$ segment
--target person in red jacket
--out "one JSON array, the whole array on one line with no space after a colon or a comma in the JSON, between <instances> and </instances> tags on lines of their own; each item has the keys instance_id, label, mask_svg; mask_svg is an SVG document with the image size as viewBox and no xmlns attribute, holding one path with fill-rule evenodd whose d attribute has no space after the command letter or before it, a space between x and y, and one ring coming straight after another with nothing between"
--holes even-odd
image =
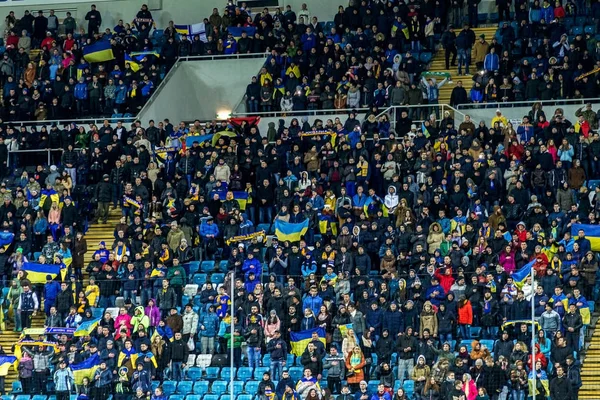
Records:
<instances>
[{"instance_id":1,"label":"person in red jacket","mask_svg":"<svg viewBox=\"0 0 600 400\"><path fill-rule=\"evenodd\" d=\"M458 310L458 323L460 331L460 335L463 341L471 338L470 328L473 322L473 311L472 306L470 302L464 294L459 297Z\"/></svg>"},{"instance_id":2,"label":"person in red jacket","mask_svg":"<svg viewBox=\"0 0 600 400\"><path fill-rule=\"evenodd\" d=\"M445 293L449 293L451 288L455 281L454 277L452 275L452 267L447 267L445 268L438 268L435 273L435 276L438 280L440 285L444 290ZM441 273L443 270L443 274Z\"/></svg>"}]
</instances>

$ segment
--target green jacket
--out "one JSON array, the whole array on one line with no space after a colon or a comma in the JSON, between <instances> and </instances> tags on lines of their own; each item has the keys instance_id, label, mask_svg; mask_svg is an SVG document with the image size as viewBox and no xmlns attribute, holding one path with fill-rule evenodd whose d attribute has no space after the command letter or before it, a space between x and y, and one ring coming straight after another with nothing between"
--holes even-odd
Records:
<instances>
[{"instance_id":1,"label":"green jacket","mask_svg":"<svg viewBox=\"0 0 600 400\"><path fill-rule=\"evenodd\" d=\"M185 269L180 265L174 266L168 269L167 279L168 279L171 286L179 286L184 287L187 281Z\"/></svg>"}]
</instances>

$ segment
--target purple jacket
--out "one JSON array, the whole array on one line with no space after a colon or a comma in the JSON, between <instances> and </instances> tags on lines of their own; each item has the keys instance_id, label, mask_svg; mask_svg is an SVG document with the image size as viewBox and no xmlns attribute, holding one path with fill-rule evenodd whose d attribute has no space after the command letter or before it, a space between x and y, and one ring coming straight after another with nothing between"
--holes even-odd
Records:
<instances>
[{"instance_id":1,"label":"purple jacket","mask_svg":"<svg viewBox=\"0 0 600 400\"><path fill-rule=\"evenodd\" d=\"M161 314L159 309L156 305L152 306L153 307L147 306L145 308L145 313L149 318L150 322L150 326L157 327L161 318ZM155 305L156 303L155 299L150 299L154 302Z\"/></svg>"}]
</instances>

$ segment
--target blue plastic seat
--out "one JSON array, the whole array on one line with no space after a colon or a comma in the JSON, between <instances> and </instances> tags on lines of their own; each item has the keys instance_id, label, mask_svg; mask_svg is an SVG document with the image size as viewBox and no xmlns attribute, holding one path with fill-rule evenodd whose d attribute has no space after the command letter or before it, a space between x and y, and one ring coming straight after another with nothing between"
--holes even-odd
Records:
<instances>
[{"instance_id":1,"label":"blue plastic seat","mask_svg":"<svg viewBox=\"0 0 600 400\"><path fill-rule=\"evenodd\" d=\"M225 275L224 273L213 273L211 276L210 281L214 284L216 285L224 283Z\"/></svg>"},{"instance_id":2,"label":"blue plastic seat","mask_svg":"<svg viewBox=\"0 0 600 400\"><path fill-rule=\"evenodd\" d=\"M47 396L43 395L34 395L33 397L32 395L32 400L47 400Z\"/></svg>"},{"instance_id":3,"label":"blue plastic seat","mask_svg":"<svg viewBox=\"0 0 600 400\"><path fill-rule=\"evenodd\" d=\"M462 340L459 345L460 348L460 346L464 346L466 347L468 352L470 353L472 349L472 344L471 346L472 341L470 340Z\"/></svg>"},{"instance_id":4,"label":"blue plastic seat","mask_svg":"<svg viewBox=\"0 0 600 400\"><path fill-rule=\"evenodd\" d=\"M236 376L236 368L231 369L230 367L225 367L221 369L220 378L221 380L228 381L228 383L231 378L231 376Z\"/></svg>"},{"instance_id":5,"label":"blue plastic seat","mask_svg":"<svg viewBox=\"0 0 600 400\"><path fill-rule=\"evenodd\" d=\"M219 400L219 395L213 394L208 394L203 397L203 400Z\"/></svg>"},{"instance_id":6,"label":"blue plastic seat","mask_svg":"<svg viewBox=\"0 0 600 400\"><path fill-rule=\"evenodd\" d=\"M185 264L187 265L189 270L189 274L195 274L200 268L200 262L198 261L189 261L189 262Z\"/></svg>"},{"instance_id":7,"label":"blue plastic seat","mask_svg":"<svg viewBox=\"0 0 600 400\"><path fill-rule=\"evenodd\" d=\"M194 383L193 390L193 394L198 395L204 395L208 393L209 391L209 382L205 380L199 380ZM187 397L189 400L189 395Z\"/></svg>"},{"instance_id":8,"label":"blue plastic seat","mask_svg":"<svg viewBox=\"0 0 600 400\"><path fill-rule=\"evenodd\" d=\"M573 25L572 31L571 29L573 35L583 34L583 27L578 25L574 26Z\"/></svg>"},{"instance_id":9,"label":"blue plastic seat","mask_svg":"<svg viewBox=\"0 0 600 400\"><path fill-rule=\"evenodd\" d=\"M379 384L379 381L369 381L368 384L368 389L369 393L377 393L377 389Z\"/></svg>"},{"instance_id":10,"label":"blue plastic seat","mask_svg":"<svg viewBox=\"0 0 600 400\"><path fill-rule=\"evenodd\" d=\"M253 399L253 395L247 394L241 394L237 396L237 400L251 400Z\"/></svg>"},{"instance_id":11,"label":"blue plastic seat","mask_svg":"<svg viewBox=\"0 0 600 400\"><path fill-rule=\"evenodd\" d=\"M170 398L168 399L173 400L185 400L185 396L181 395L172 395L168 397Z\"/></svg>"},{"instance_id":12,"label":"blue plastic seat","mask_svg":"<svg viewBox=\"0 0 600 400\"><path fill-rule=\"evenodd\" d=\"M270 368L268 367L266 367L262 366L264 367L259 367L255 368L254 373L254 379L260 380L261 379L262 379L264 373L266 372L270 372Z\"/></svg>"},{"instance_id":13,"label":"blue plastic seat","mask_svg":"<svg viewBox=\"0 0 600 400\"><path fill-rule=\"evenodd\" d=\"M257 393L259 384L259 381L255 380L250 380L245 382L244 391L251 394Z\"/></svg>"},{"instance_id":14,"label":"blue plastic seat","mask_svg":"<svg viewBox=\"0 0 600 400\"><path fill-rule=\"evenodd\" d=\"M288 354L287 357L286 362L287 366L292 366L294 365L295 357L293 354Z\"/></svg>"},{"instance_id":15,"label":"blue plastic seat","mask_svg":"<svg viewBox=\"0 0 600 400\"><path fill-rule=\"evenodd\" d=\"M152 392L154 392L155 389L160 386L160 381L152 381L152 385L151 383L152 388Z\"/></svg>"},{"instance_id":16,"label":"blue plastic seat","mask_svg":"<svg viewBox=\"0 0 600 400\"><path fill-rule=\"evenodd\" d=\"M192 381L180 381L177 385L177 393L181 395L187 395L192 393L192 389L193 383Z\"/></svg>"},{"instance_id":17,"label":"blue plastic seat","mask_svg":"<svg viewBox=\"0 0 600 400\"><path fill-rule=\"evenodd\" d=\"M297 366L289 368L289 374L291 378L294 382L297 382L302 378L303 374L303 368L301 367L295 367ZM256 374L255 377L256 379Z\"/></svg>"},{"instance_id":18,"label":"blue plastic seat","mask_svg":"<svg viewBox=\"0 0 600 400\"><path fill-rule=\"evenodd\" d=\"M584 31L586 34L589 33L591 35L595 34L595 27L592 25L588 25L584 27Z\"/></svg>"},{"instance_id":19,"label":"blue plastic seat","mask_svg":"<svg viewBox=\"0 0 600 400\"><path fill-rule=\"evenodd\" d=\"M195 382L200 380L202 376L202 372L201 368L197 367L190 367L187 371L187 375L189 379L193 382Z\"/></svg>"},{"instance_id":20,"label":"blue plastic seat","mask_svg":"<svg viewBox=\"0 0 600 400\"><path fill-rule=\"evenodd\" d=\"M190 395L186 396L186 400L202 400L204 395L192 394L194 395Z\"/></svg>"},{"instance_id":21,"label":"blue plastic seat","mask_svg":"<svg viewBox=\"0 0 600 400\"><path fill-rule=\"evenodd\" d=\"M201 272L203 272L208 273L213 272L215 265L215 261L213 260L209 260L205 261L202 261L201 266Z\"/></svg>"},{"instance_id":22,"label":"blue plastic seat","mask_svg":"<svg viewBox=\"0 0 600 400\"><path fill-rule=\"evenodd\" d=\"M15 395L15 400L30 400L30 396L28 395L17 395L16 397Z\"/></svg>"},{"instance_id":23,"label":"blue plastic seat","mask_svg":"<svg viewBox=\"0 0 600 400\"><path fill-rule=\"evenodd\" d=\"M230 382L230 385L228 386L228 390L230 393L233 389L233 394L237 396L238 395L243 393L244 391L244 382L242 381L234 381L232 386Z\"/></svg>"},{"instance_id":24,"label":"blue plastic seat","mask_svg":"<svg viewBox=\"0 0 600 400\"><path fill-rule=\"evenodd\" d=\"M217 380L219 376L220 368L218 367L207 367L205 371L206 373L206 378L209 380Z\"/></svg>"},{"instance_id":25,"label":"blue plastic seat","mask_svg":"<svg viewBox=\"0 0 600 400\"><path fill-rule=\"evenodd\" d=\"M174 394L176 390L176 386L177 382L173 381L164 381L162 385L163 392L165 395L166 396L170 396Z\"/></svg>"},{"instance_id":26,"label":"blue plastic seat","mask_svg":"<svg viewBox=\"0 0 600 400\"><path fill-rule=\"evenodd\" d=\"M265 354L263 357L262 361L262 365L266 367L270 367L271 363L271 359L269 354Z\"/></svg>"},{"instance_id":27,"label":"blue plastic seat","mask_svg":"<svg viewBox=\"0 0 600 400\"><path fill-rule=\"evenodd\" d=\"M219 399L220 400L230 400L231 398L230 394L222 394Z\"/></svg>"},{"instance_id":28,"label":"blue plastic seat","mask_svg":"<svg viewBox=\"0 0 600 400\"><path fill-rule=\"evenodd\" d=\"M493 350L494 346L494 340L485 339L481 339L480 342L482 346L485 345L490 352Z\"/></svg>"},{"instance_id":29,"label":"blue plastic seat","mask_svg":"<svg viewBox=\"0 0 600 400\"><path fill-rule=\"evenodd\" d=\"M13 398L13 396L11 395L2 395L1 397L0 395L0 399L3 400L12 400Z\"/></svg>"},{"instance_id":30,"label":"blue plastic seat","mask_svg":"<svg viewBox=\"0 0 600 400\"><path fill-rule=\"evenodd\" d=\"M415 387L414 381L410 380L405 380L403 384L403 388L408 397L412 397L412 396L414 392L414 385Z\"/></svg>"},{"instance_id":31,"label":"blue plastic seat","mask_svg":"<svg viewBox=\"0 0 600 400\"><path fill-rule=\"evenodd\" d=\"M240 367L237 372L237 379L243 381L247 381L252 379L253 373L253 369L250 367ZM264 365L264 361L263 359L263 363Z\"/></svg>"},{"instance_id":32,"label":"blue plastic seat","mask_svg":"<svg viewBox=\"0 0 600 400\"><path fill-rule=\"evenodd\" d=\"M16 381L12 382L12 394L16 394L24 392L23 391L22 386L20 381Z\"/></svg>"},{"instance_id":33,"label":"blue plastic seat","mask_svg":"<svg viewBox=\"0 0 600 400\"><path fill-rule=\"evenodd\" d=\"M226 390L228 385L228 381L217 380L212 383L211 389L211 393L217 394L224 393Z\"/></svg>"},{"instance_id":34,"label":"blue plastic seat","mask_svg":"<svg viewBox=\"0 0 600 400\"><path fill-rule=\"evenodd\" d=\"M207 279L207 274L203 273L195 273L193 277L193 284L197 284L199 287L199 288L206 283Z\"/></svg>"},{"instance_id":35,"label":"blue plastic seat","mask_svg":"<svg viewBox=\"0 0 600 400\"><path fill-rule=\"evenodd\" d=\"M228 260L221 260L219 264L219 270L222 271L227 271L228 264Z\"/></svg>"}]
</instances>

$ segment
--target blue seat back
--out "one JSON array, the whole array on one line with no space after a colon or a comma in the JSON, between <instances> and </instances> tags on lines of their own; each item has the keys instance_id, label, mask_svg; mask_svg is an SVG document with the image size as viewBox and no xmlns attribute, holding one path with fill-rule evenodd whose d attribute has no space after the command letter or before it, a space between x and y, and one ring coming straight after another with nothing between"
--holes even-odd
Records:
<instances>
[{"instance_id":1,"label":"blue seat back","mask_svg":"<svg viewBox=\"0 0 600 400\"><path fill-rule=\"evenodd\" d=\"M194 384L193 389L193 393L196 395L203 395L207 393L208 393L209 389L208 381L196 381ZM190 396L188 394L187 399L189 400Z\"/></svg>"},{"instance_id":2,"label":"blue seat back","mask_svg":"<svg viewBox=\"0 0 600 400\"><path fill-rule=\"evenodd\" d=\"M207 273L209 273L213 271L215 266L215 261L213 260L209 260L205 261L202 261L201 266L201 271Z\"/></svg>"}]
</instances>

